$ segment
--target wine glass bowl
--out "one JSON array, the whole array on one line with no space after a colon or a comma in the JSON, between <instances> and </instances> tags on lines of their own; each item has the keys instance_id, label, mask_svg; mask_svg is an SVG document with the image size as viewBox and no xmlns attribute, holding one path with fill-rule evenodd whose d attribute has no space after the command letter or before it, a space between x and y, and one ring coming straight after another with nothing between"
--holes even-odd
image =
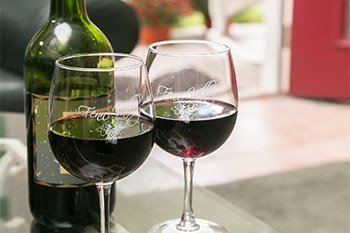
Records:
<instances>
[{"instance_id":1,"label":"wine glass bowl","mask_svg":"<svg viewBox=\"0 0 350 233\"><path fill-rule=\"evenodd\" d=\"M54 154L62 154L56 158L62 166L72 174L83 180L93 183L101 182L105 183L112 182L126 177L139 167L146 159L151 149L151 145L153 140L153 123L149 120L134 117L129 120L130 124L135 124L125 129L127 124L123 118L114 114L105 114L104 116L109 120L99 121L94 118L88 118L84 116L71 116L55 122L50 126L49 136ZM137 147L133 146L137 143Z\"/></svg>"},{"instance_id":2,"label":"wine glass bowl","mask_svg":"<svg viewBox=\"0 0 350 233\"><path fill-rule=\"evenodd\" d=\"M201 232L212 233L227 232L224 228L215 223L205 220L194 218L192 206L192 184L194 164L196 160L217 150L229 137L236 123L238 108L238 95L235 72L230 47L220 43L200 40L172 40L159 42L150 45L146 62L152 87L156 112L156 127L155 140L157 145L167 152L183 159L185 178L185 188L183 210L181 219L170 220L153 227L149 232L158 233L185 232Z\"/></svg>"},{"instance_id":3,"label":"wine glass bowl","mask_svg":"<svg viewBox=\"0 0 350 233\"><path fill-rule=\"evenodd\" d=\"M219 148L226 140L230 135L233 129L236 119L237 110L227 103L217 101L213 102L209 100L203 100L184 99L171 102L168 100L156 102L157 106L157 126L156 135L157 145L170 154L184 158L198 158L209 154Z\"/></svg>"},{"instance_id":4,"label":"wine glass bowl","mask_svg":"<svg viewBox=\"0 0 350 233\"><path fill-rule=\"evenodd\" d=\"M136 56L116 53L98 53L94 54L79 54L63 57L57 60L50 89L48 123L49 139L52 151L63 168L73 175L88 182L96 184L100 195L101 219L101 233L109 233L108 211L109 193L112 183L129 175L142 165L147 158L152 148L154 140L154 109L151 90L142 59Z\"/></svg>"}]
</instances>

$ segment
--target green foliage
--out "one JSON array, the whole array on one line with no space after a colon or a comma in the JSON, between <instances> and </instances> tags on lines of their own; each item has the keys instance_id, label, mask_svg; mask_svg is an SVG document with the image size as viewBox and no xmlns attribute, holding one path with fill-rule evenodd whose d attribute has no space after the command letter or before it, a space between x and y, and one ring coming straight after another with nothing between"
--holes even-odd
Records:
<instances>
[{"instance_id":1,"label":"green foliage","mask_svg":"<svg viewBox=\"0 0 350 233\"><path fill-rule=\"evenodd\" d=\"M187 16L180 17L178 21L176 22L174 26L177 27L188 27L203 24L205 23L204 15L201 12L197 11L192 14Z\"/></svg>"},{"instance_id":2,"label":"green foliage","mask_svg":"<svg viewBox=\"0 0 350 233\"><path fill-rule=\"evenodd\" d=\"M208 4L208 0L192 0L192 3L195 9L201 12L202 12L205 17L209 17Z\"/></svg>"},{"instance_id":3,"label":"green foliage","mask_svg":"<svg viewBox=\"0 0 350 233\"><path fill-rule=\"evenodd\" d=\"M245 9L232 17L232 20L236 23L259 23L263 21L262 3L256 3Z\"/></svg>"}]
</instances>

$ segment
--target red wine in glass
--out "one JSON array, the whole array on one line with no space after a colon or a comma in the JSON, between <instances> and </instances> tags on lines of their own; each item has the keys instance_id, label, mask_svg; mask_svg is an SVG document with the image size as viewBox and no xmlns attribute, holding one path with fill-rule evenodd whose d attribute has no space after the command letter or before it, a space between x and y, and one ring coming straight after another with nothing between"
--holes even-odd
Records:
<instances>
[{"instance_id":1,"label":"red wine in glass","mask_svg":"<svg viewBox=\"0 0 350 233\"><path fill-rule=\"evenodd\" d=\"M89 182L112 181L118 180L129 175L142 165L147 158L152 148L154 127L152 122L144 118L137 116L132 117L128 116L127 120L134 125L120 134L117 140L106 140L106 135L100 133L98 129L103 127L106 122L100 121L96 118L86 118L83 116L74 116L61 119L51 125L49 132L49 138L52 149L58 161L72 174ZM125 121L125 117L112 114L110 114L109 122ZM116 132L111 129L111 133L116 137Z\"/></svg>"},{"instance_id":2,"label":"red wine in glass","mask_svg":"<svg viewBox=\"0 0 350 233\"><path fill-rule=\"evenodd\" d=\"M180 219L171 219L153 226L148 233L184 233L188 232L195 233L228 233L225 228L214 222L194 217L192 203L192 194L194 167L195 161L199 158L212 154L228 139L236 123L238 106L238 92L233 58L229 46L218 42L199 40L169 40L154 43L149 46L146 64L156 107L156 131L155 135L156 143L163 150L182 159L184 171L184 188L183 211Z\"/></svg>"},{"instance_id":3,"label":"red wine in glass","mask_svg":"<svg viewBox=\"0 0 350 233\"><path fill-rule=\"evenodd\" d=\"M156 144L169 153L173 155L185 158L196 158L204 156L218 149L227 139L230 135L235 125L237 117L237 109L233 105L220 101L211 101L188 99L177 101L170 99L155 101L156 109Z\"/></svg>"},{"instance_id":4,"label":"red wine in glass","mask_svg":"<svg viewBox=\"0 0 350 233\"><path fill-rule=\"evenodd\" d=\"M155 118L154 107L151 90L143 59L134 55L117 53L89 53L69 55L57 59L51 84L48 106L48 134L51 148L59 164L67 171L73 175L87 182L94 183L98 191L100 208L100 233L108 233L115 232L116 228L114 224L111 231L109 216L111 187L114 182L127 176L132 173L146 161L154 142ZM148 115L141 116L142 111L147 111Z\"/></svg>"}]
</instances>

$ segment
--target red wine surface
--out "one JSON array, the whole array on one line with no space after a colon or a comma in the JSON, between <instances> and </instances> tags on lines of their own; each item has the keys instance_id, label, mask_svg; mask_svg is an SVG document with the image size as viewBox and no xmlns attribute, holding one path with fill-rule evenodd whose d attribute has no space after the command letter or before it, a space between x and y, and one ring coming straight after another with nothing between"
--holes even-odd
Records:
<instances>
[{"instance_id":1,"label":"red wine surface","mask_svg":"<svg viewBox=\"0 0 350 233\"><path fill-rule=\"evenodd\" d=\"M68 171L75 176L84 180L95 183L100 182L111 182L122 178L130 174L143 164L147 158L152 148L154 140L154 126L152 122L142 117L137 117L110 115L108 120L98 120L97 118L81 117L71 117L60 120L52 124L49 131L50 144L55 155L60 164Z\"/></svg>"},{"instance_id":2,"label":"red wine surface","mask_svg":"<svg viewBox=\"0 0 350 233\"><path fill-rule=\"evenodd\" d=\"M156 144L166 151L173 155L185 158L197 158L209 154L219 148L227 139L230 135L234 127L237 117L237 110L234 106L224 102L218 101L203 101L186 99L177 101L169 100L156 101Z\"/></svg>"}]
</instances>

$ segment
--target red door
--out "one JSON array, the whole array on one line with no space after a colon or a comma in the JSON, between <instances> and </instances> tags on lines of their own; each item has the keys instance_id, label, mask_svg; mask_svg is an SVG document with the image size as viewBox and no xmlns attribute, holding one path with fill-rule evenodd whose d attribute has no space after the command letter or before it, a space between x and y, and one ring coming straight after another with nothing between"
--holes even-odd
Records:
<instances>
[{"instance_id":1,"label":"red door","mask_svg":"<svg viewBox=\"0 0 350 233\"><path fill-rule=\"evenodd\" d=\"M350 100L350 41L349 32L345 27L350 27L348 9L350 0L294 0L291 51L291 66L290 93L299 96L346 100Z\"/></svg>"}]
</instances>

